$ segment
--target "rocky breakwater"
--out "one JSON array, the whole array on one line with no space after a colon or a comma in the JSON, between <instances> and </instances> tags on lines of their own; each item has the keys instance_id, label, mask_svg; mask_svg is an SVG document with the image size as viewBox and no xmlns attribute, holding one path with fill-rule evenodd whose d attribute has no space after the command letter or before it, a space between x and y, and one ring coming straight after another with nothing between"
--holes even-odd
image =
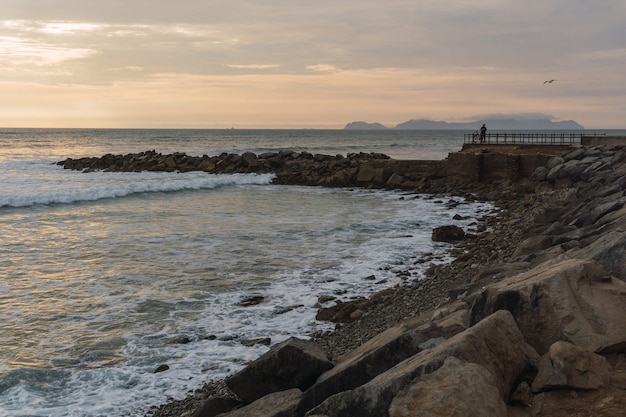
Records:
<instances>
[{"instance_id":1,"label":"rocky breakwater","mask_svg":"<svg viewBox=\"0 0 626 417\"><path fill-rule=\"evenodd\" d=\"M581 148L551 159L522 183L507 185L507 192L492 190L509 213L484 231L461 242L459 258L451 265L436 269L431 275L406 288L397 288L371 299L366 311L331 334L314 336L311 341L291 339L272 347L270 351L225 381L231 393L212 395L199 401L170 404L154 413L160 416L298 416L359 417L450 416L622 416L626 413L626 152L623 148ZM424 309L427 283L437 282L432 288L448 288L435 309ZM381 323L384 329L355 348L342 349L361 333L369 333ZM385 320L397 311L408 319L394 323Z\"/></svg>"},{"instance_id":2,"label":"rocky breakwater","mask_svg":"<svg viewBox=\"0 0 626 417\"><path fill-rule=\"evenodd\" d=\"M57 163L65 168L87 172L98 170L113 172L165 171L174 172L202 171L213 174L252 173L272 173L276 175L274 183L278 184L328 186L338 187L359 186L405 188L413 188L428 179L446 176L443 167L446 161L397 161L379 153L363 153L334 156L291 151L271 152L258 155L251 152L240 154L224 153L212 156L191 156L184 153L163 154L151 151L121 155L108 154L101 157L69 158Z\"/></svg>"}]
</instances>

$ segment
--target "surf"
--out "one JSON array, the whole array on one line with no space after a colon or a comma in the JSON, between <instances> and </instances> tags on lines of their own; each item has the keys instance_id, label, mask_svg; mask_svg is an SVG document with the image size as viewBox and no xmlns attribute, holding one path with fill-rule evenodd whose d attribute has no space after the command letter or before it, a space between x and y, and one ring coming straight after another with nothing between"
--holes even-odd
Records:
<instances>
[{"instance_id":1,"label":"surf","mask_svg":"<svg viewBox=\"0 0 626 417\"><path fill-rule=\"evenodd\" d=\"M99 201L100 200L121 198L148 193L170 193L191 190L205 190L248 185L269 185L274 177L274 174L224 174L214 175L201 172L179 173L158 173L154 172L124 173L93 172L86 174L55 169L56 172L42 172L38 175L32 172L28 175L9 175L5 177L4 191L0 198L0 208L18 208Z\"/></svg>"}]
</instances>

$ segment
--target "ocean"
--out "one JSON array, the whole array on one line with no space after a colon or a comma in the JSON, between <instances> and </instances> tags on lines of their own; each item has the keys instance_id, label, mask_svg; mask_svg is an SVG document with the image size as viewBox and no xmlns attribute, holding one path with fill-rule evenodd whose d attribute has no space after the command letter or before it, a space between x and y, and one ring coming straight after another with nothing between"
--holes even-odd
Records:
<instances>
[{"instance_id":1,"label":"ocean","mask_svg":"<svg viewBox=\"0 0 626 417\"><path fill-rule=\"evenodd\" d=\"M442 159L461 148L463 131L234 130L48 129L0 129L0 416L22 417L49 416L144 416L150 407L183 397L206 382L230 375L269 349L266 345L245 346L241 341L271 337L271 343L333 329L332 324L314 320L321 295L345 300L423 278L428 265L416 261L426 256L434 263L450 262L447 244L431 242L432 228L453 223L470 230L475 219L495 210L487 201L448 206L449 199L392 191L271 185L272 175L184 173L84 173L66 170L54 163L63 159L154 150L161 153L182 152L192 155L292 150L335 155L357 152L381 152L398 159ZM170 368L162 372L153 372L163 364Z\"/></svg>"}]
</instances>

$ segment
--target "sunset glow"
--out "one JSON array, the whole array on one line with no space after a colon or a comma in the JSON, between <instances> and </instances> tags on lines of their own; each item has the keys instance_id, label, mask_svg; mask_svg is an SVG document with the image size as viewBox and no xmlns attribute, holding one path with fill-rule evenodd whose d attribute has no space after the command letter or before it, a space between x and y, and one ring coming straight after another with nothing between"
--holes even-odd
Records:
<instances>
[{"instance_id":1,"label":"sunset glow","mask_svg":"<svg viewBox=\"0 0 626 417\"><path fill-rule=\"evenodd\" d=\"M334 2L296 3L274 0L260 4L248 1L210 2L187 0L176 6L162 0L152 1L147 9L139 3L108 2L62 0L52 10L47 2L32 0L8 0L0 24L0 86L3 96L0 106L0 125L8 127L70 127L341 128L348 122L360 120L392 126L413 118L459 121L494 113L546 113L558 120L573 119L588 128L624 128L626 111L626 59L625 30L626 7L622 1L603 0L595 3L562 0L519 2L489 0L438 2ZM543 84L546 79L555 79L555 83Z\"/></svg>"}]
</instances>

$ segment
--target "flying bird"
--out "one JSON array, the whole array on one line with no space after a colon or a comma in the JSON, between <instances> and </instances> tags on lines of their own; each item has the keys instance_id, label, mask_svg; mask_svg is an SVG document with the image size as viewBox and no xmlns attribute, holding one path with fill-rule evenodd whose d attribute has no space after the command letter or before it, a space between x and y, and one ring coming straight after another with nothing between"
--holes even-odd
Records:
<instances>
[{"instance_id":1,"label":"flying bird","mask_svg":"<svg viewBox=\"0 0 626 417\"><path fill-rule=\"evenodd\" d=\"M550 84L554 82L555 81L557 80L553 79L550 79L552 80L547 80L542 83L545 84L547 83Z\"/></svg>"}]
</instances>

